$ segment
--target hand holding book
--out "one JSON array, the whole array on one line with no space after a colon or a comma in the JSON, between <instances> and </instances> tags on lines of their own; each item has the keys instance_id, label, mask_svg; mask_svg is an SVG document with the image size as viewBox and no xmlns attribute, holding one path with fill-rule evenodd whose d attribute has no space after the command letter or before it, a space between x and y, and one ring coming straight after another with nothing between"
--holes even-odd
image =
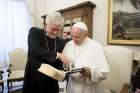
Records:
<instances>
[{"instance_id":1,"label":"hand holding book","mask_svg":"<svg viewBox=\"0 0 140 93\"><path fill-rule=\"evenodd\" d=\"M70 74L72 74L80 72L80 73L83 72L84 68L81 68L70 71L64 71L66 72L62 71L61 71L55 68L48 64L41 64L40 68L37 70L40 72L56 80L63 80L67 78Z\"/></svg>"},{"instance_id":2,"label":"hand holding book","mask_svg":"<svg viewBox=\"0 0 140 93\"><path fill-rule=\"evenodd\" d=\"M83 70L80 72L83 76L90 78L91 76L91 69L87 67L85 67L81 69Z\"/></svg>"}]
</instances>

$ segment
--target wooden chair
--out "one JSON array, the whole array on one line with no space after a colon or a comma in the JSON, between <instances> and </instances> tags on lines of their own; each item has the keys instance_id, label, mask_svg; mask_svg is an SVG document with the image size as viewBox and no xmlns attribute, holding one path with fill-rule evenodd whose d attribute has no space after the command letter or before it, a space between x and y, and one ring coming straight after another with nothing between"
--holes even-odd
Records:
<instances>
[{"instance_id":1,"label":"wooden chair","mask_svg":"<svg viewBox=\"0 0 140 93\"><path fill-rule=\"evenodd\" d=\"M13 83L16 82L23 81L24 77L25 65L26 65L27 57L27 53L25 52L26 51L20 48L16 48L16 49L9 53L9 61L10 65L11 65L9 69L10 69L9 72L10 70L9 74L10 73L7 81L8 85L8 90L9 92L12 91L13 88L17 87L22 86L22 84L17 86L13 86Z\"/></svg>"},{"instance_id":2,"label":"wooden chair","mask_svg":"<svg viewBox=\"0 0 140 93\"><path fill-rule=\"evenodd\" d=\"M2 79L2 75L3 71L0 70L0 83L1 89L0 93L3 93L4 87L4 83Z\"/></svg>"}]
</instances>

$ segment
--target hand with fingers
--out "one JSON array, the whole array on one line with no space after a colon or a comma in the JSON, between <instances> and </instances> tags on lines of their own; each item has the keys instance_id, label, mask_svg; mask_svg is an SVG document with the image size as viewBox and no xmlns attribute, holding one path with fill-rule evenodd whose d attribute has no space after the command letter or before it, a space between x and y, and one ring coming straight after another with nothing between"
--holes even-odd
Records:
<instances>
[{"instance_id":1,"label":"hand with fingers","mask_svg":"<svg viewBox=\"0 0 140 93\"><path fill-rule=\"evenodd\" d=\"M67 56L62 53L58 53L58 59L62 61L64 64L68 64L70 61L67 57Z\"/></svg>"}]
</instances>

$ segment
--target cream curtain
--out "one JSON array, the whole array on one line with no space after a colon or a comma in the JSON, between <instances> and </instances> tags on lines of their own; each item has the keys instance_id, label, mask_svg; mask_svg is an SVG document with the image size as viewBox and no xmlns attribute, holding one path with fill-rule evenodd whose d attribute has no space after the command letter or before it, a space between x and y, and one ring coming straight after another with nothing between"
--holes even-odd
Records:
<instances>
[{"instance_id":1,"label":"cream curtain","mask_svg":"<svg viewBox=\"0 0 140 93\"><path fill-rule=\"evenodd\" d=\"M0 0L0 67L6 64L8 64L8 52L9 52L16 48L22 48L26 50L27 50L27 38L29 29L31 26L31 19L30 14L27 9L27 7L25 1L26 0Z\"/></svg>"}]
</instances>

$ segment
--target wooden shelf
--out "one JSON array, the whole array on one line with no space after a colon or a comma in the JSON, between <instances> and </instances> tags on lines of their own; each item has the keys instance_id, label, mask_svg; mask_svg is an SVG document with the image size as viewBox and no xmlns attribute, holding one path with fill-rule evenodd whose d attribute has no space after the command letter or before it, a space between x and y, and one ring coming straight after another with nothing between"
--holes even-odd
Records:
<instances>
[{"instance_id":1,"label":"wooden shelf","mask_svg":"<svg viewBox=\"0 0 140 93\"><path fill-rule=\"evenodd\" d=\"M76 22L82 21L85 22L88 27L89 34L89 38L90 36L92 39L93 25L93 10L96 6L95 4L89 1L87 1L82 3L66 8L61 10L57 10L61 13L62 13L63 17L65 18L65 22L66 24L64 26L65 29L65 26L70 26L70 29L72 25Z\"/></svg>"}]
</instances>

